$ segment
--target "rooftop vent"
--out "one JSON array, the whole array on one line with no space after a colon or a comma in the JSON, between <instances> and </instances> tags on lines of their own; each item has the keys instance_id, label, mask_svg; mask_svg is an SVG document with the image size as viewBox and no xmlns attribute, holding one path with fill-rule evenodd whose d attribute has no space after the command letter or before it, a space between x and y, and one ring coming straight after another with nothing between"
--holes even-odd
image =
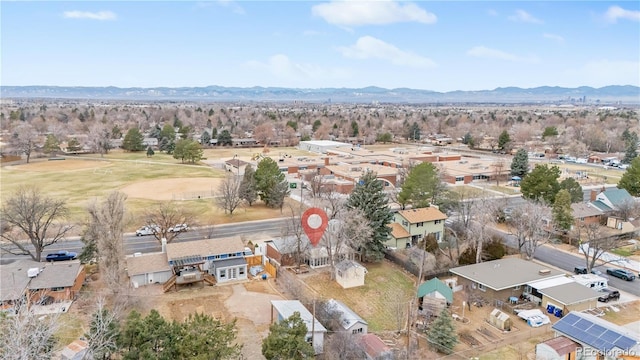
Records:
<instances>
[{"instance_id":1,"label":"rooftop vent","mask_svg":"<svg viewBox=\"0 0 640 360\"><path fill-rule=\"evenodd\" d=\"M542 269L540 270L539 271L539 275L549 275L551 272L551 270L547 269Z\"/></svg>"},{"instance_id":2,"label":"rooftop vent","mask_svg":"<svg viewBox=\"0 0 640 360\"><path fill-rule=\"evenodd\" d=\"M40 270L39 268L29 268L27 272L27 274L29 278L33 278L37 276L39 274Z\"/></svg>"}]
</instances>

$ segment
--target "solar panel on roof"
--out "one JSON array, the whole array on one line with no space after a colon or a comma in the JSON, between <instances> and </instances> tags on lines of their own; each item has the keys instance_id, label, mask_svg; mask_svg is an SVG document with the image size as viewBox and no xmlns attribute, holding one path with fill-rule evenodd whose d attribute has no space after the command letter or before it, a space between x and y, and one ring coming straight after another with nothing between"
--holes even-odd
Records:
<instances>
[{"instance_id":1,"label":"solar panel on roof","mask_svg":"<svg viewBox=\"0 0 640 360\"><path fill-rule=\"evenodd\" d=\"M579 321L575 323L574 327L578 328L582 330L585 330L590 327L593 323L585 319L580 319Z\"/></svg>"},{"instance_id":2,"label":"solar panel on roof","mask_svg":"<svg viewBox=\"0 0 640 360\"><path fill-rule=\"evenodd\" d=\"M599 325L593 324L593 325L586 329L585 331L590 334L598 337L602 335L607 329Z\"/></svg>"},{"instance_id":3,"label":"solar panel on roof","mask_svg":"<svg viewBox=\"0 0 640 360\"><path fill-rule=\"evenodd\" d=\"M580 320L580 318L574 314L572 313L569 314L563 318L562 322L564 323L573 324Z\"/></svg>"},{"instance_id":4,"label":"solar panel on roof","mask_svg":"<svg viewBox=\"0 0 640 360\"><path fill-rule=\"evenodd\" d=\"M608 330L604 332L600 337L601 338L608 342L613 343L615 343L616 340L620 338L620 334L617 333L613 331Z\"/></svg>"},{"instance_id":5,"label":"solar panel on roof","mask_svg":"<svg viewBox=\"0 0 640 360\"><path fill-rule=\"evenodd\" d=\"M632 347L636 344L636 341L630 338L623 336L621 338L615 341L615 346L616 346L624 350L630 349Z\"/></svg>"}]
</instances>

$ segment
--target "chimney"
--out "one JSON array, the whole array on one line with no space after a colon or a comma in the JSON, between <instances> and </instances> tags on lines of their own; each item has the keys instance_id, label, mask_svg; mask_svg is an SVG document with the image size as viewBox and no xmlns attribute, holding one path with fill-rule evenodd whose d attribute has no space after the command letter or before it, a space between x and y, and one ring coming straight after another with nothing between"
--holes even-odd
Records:
<instances>
[{"instance_id":1,"label":"chimney","mask_svg":"<svg viewBox=\"0 0 640 360\"><path fill-rule=\"evenodd\" d=\"M161 245L162 253L166 253L167 239L163 237L161 240Z\"/></svg>"},{"instance_id":2,"label":"chimney","mask_svg":"<svg viewBox=\"0 0 640 360\"><path fill-rule=\"evenodd\" d=\"M328 156L324 158L324 165L327 166L329 165L329 158Z\"/></svg>"},{"instance_id":3,"label":"chimney","mask_svg":"<svg viewBox=\"0 0 640 360\"><path fill-rule=\"evenodd\" d=\"M599 193L599 191L595 189L592 189L590 195L590 201L595 201L598 193Z\"/></svg>"}]
</instances>

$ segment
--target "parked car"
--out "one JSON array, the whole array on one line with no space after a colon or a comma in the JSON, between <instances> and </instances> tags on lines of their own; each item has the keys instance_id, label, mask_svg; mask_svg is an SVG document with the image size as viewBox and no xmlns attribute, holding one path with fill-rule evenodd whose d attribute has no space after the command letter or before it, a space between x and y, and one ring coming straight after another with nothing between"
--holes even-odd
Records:
<instances>
[{"instance_id":1,"label":"parked car","mask_svg":"<svg viewBox=\"0 0 640 360\"><path fill-rule=\"evenodd\" d=\"M578 266L574 268L574 273L577 274L587 274L587 268L582 266Z\"/></svg>"},{"instance_id":2,"label":"parked car","mask_svg":"<svg viewBox=\"0 0 640 360\"><path fill-rule=\"evenodd\" d=\"M604 294L599 297L598 296L598 301L603 302L609 302L611 300L617 300L621 297L619 292L620 291L607 289L605 288L600 291Z\"/></svg>"},{"instance_id":3,"label":"parked car","mask_svg":"<svg viewBox=\"0 0 640 360\"><path fill-rule=\"evenodd\" d=\"M48 254L46 257L46 261L50 262L57 261L73 260L77 258L77 253L73 252L65 251L57 251L59 252Z\"/></svg>"},{"instance_id":4,"label":"parked car","mask_svg":"<svg viewBox=\"0 0 640 360\"><path fill-rule=\"evenodd\" d=\"M620 269L616 269L610 268L606 270L606 273L612 276L628 281L632 281L635 279L635 275L629 271L628 270Z\"/></svg>"},{"instance_id":5,"label":"parked car","mask_svg":"<svg viewBox=\"0 0 640 360\"><path fill-rule=\"evenodd\" d=\"M159 232L160 230L159 226L155 225L146 225L137 230L136 231L136 236L141 236L154 235L154 234Z\"/></svg>"},{"instance_id":6,"label":"parked car","mask_svg":"<svg viewBox=\"0 0 640 360\"><path fill-rule=\"evenodd\" d=\"M180 232L187 231L189 228L187 224L185 223L181 224L177 224L172 227L171 226L168 230L168 232Z\"/></svg>"}]
</instances>

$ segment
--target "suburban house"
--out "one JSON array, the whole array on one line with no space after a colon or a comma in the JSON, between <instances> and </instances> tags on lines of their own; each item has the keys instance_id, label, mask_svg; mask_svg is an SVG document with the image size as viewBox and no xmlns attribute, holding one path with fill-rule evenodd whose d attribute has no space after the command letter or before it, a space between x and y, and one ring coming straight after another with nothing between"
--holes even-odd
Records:
<instances>
[{"instance_id":1,"label":"suburban house","mask_svg":"<svg viewBox=\"0 0 640 360\"><path fill-rule=\"evenodd\" d=\"M126 257L127 270L132 286L135 288L149 284L160 283L164 283L172 277L173 273L171 268L168 262L166 253L160 252L162 253L156 253L142 254L138 253Z\"/></svg>"},{"instance_id":2,"label":"suburban house","mask_svg":"<svg viewBox=\"0 0 640 360\"><path fill-rule=\"evenodd\" d=\"M311 245L310 241L306 235L301 235L300 240L295 236L291 236L276 238L270 241L266 241L266 254L267 258L274 261L281 266L291 266L296 265L296 256L300 251L301 261L313 268L317 268L330 266L330 261L328 252L326 247L320 244L315 247ZM341 247L340 254L336 254L339 260L345 259L352 260L356 259L356 252L347 247Z\"/></svg>"},{"instance_id":3,"label":"suburban house","mask_svg":"<svg viewBox=\"0 0 640 360\"><path fill-rule=\"evenodd\" d=\"M363 286L365 281L365 276L368 271L364 266L353 260L345 259L335 265L336 277L336 281L343 289Z\"/></svg>"},{"instance_id":4,"label":"suburban house","mask_svg":"<svg viewBox=\"0 0 640 360\"><path fill-rule=\"evenodd\" d=\"M272 318L272 323L281 321L290 317L295 313L299 313L301 318L307 327L306 341L312 344L316 355L323 353L324 340L324 336L327 331L325 327L309 312L299 300L271 300L272 308L271 316Z\"/></svg>"},{"instance_id":5,"label":"suburban house","mask_svg":"<svg viewBox=\"0 0 640 360\"><path fill-rule=\"evenodd\" d=\"M368 333L360 337L360 343L365 353L367 360L389 360L393 359L393 353L392 349L381 340L377 335Z\"/></svg>"},{"instance_id":6,"label":"suburban house","mask_svg":"<svg viewBox=\"0 0 640 360\"><path fill-rule=\"evenodd\" d=\"M80 360L87 359L88 343L84 340L77 339L72 342L63 349L60 355L60 360Z\"/></svg>"},{"instance_id":7,"label":"suburban house","mask_svg":"<svg viewBox=\"0 0 640 360\"><path fill-rule=\"evenodd\" d=\"M576 226L592 224L599 224L600 221L603 215L603 211L590 203L573 203L571 204L573 219L574 217L574 225Z\"/></svg>"},{"instance_id":8,"label":"suburban house","mask_svg":"<svg viewBox=\"0 0 640 360\"><path fill-rule=\"evenodd\" d=\"M49 263L36 262L31 260L19 260L9 264L0 266L0 310L5 310L13 309L17 304L24 303L30 305L42 303L55 302L73 301L84 282L86 275L84 267L79 261L69 261Z\"/></svg>"},{"instance_id":9,"label":"suburban house","mask_svg":"<svg viewBox=\"0 0 640 360\"><path fill-rule=\"evenodd\" d=\"M505 302L509 301L513 297L519 298L523 293L525 286L530 283L541 280L554 278L565 277L564 273L558 270L548 268L533 261L528 261L518 258L512 257L458 267L450 269L450 272L458 276L457 284L462 285L464 289L472 295L479 296L486 300L499 300Z\"/></svg>"},{"instance_id":10,"label":"suburban house","mask_svg":"<svg viewBox=\"0 0 640 360\"><path fill-rule=\"evenodd\" d=\"M73 301L81 288L86 277L85 267L78 260L70 261L46 263L39 273L30 280L28 287L29 292L28 299L30 304L36 303L48 296L55 302L68 301Z\"/></svg>"},{"instance_id":11,"label":"suburban house","mask_svg":"<svg viewBox=\"0 0 640 360\"><path fill-rule=\"evenodd\" d=\"M606 213L609 213L620 209L634 202L634 198L630 195L626 189L612 188L604 188L599 190L591 190L590 197L590 203L597 208Z\"/></svg>"},{"instance_id":12,"label":"suburban house","mask_svg":"<svg viewBox=\"0 0 640 360\"><path fill-rule=\"evenodd\" d=\"M546 309L549 314L560 317L572 311L579 311L596 308L597 306L597 298L602 294L590 287L575 281L574 278L565 276L546 279L529 282L524 288L523 295L530 300Z\"/></svg>"},{"instance_id":13,"label":"suburban house","mask_svg":"<svg viewBox=\"0 0 640 360\"><path fill-rule=\"evenodd\" d=\"M438 243L444 240L444 222L448 217L435 206L422 208L405 210L401 210L395 213L393 221L389 226L391 227L391 233L389 238L386 243L387 246L395 248L416 245L424 236L433 235Z\"/></svg>"},{"instance_id":14,"label":"suburban house","mask_svg":"<svg viewBox=\"0 0 640 360\"><path fill-rule=\"evenodd\" d=\"M419 285L417 293L419 308L422 309L423 302L435 299L435 301L442 302L446 303L444 305L449 305L453 303L453 290L444 282L437 278L433 278Z\"/></svg>"},{"instance_id":15,"label":"suburban house","mask_svg":"<svg viewBox=\"0 0 640 360\"><path fill-rule=\"evenodd\" d=\"M195 277L197 279L202 272L206 272L211 275L215 276L216 281L220 283L235 280L247 280L247 263L244 258L244 250L245 246L239 236L234 237L217 239L208 239L185 242L170 243L166 245L166 254L169 265L173 268L173 273L179 278L182 277L186 280ZM206 279L205 275L202 280Z\"/></svg>"},{"instance_id":16,"label":"suburban house","mask_svg":"<svg viewBox=\"0 0 640 360\"><path fill-rule=\"evenodd\" d=\"M572 359L598 360L610 360L619 359L627 355L640 354L640 340L637 333L635 333L630 330L590 314L572 311L557 322L551 327L555 331L556 337L565 337L580 345L576 350L577 357L572 357ZM543 347L540 351L550 350Z\"/></svg>"},{"instance_id":17,"label":"suburban house","mask_svg":"<svg viewBox=\"0 0 640 360\"><path fill-rule=\"evenodd\" d=\"M327 301L328 310L333 313L335 313L342 330L352 334L367 334L368 330L368 323L343 303L335 299L331 299Z\"/></svg>"}]
</instances>

